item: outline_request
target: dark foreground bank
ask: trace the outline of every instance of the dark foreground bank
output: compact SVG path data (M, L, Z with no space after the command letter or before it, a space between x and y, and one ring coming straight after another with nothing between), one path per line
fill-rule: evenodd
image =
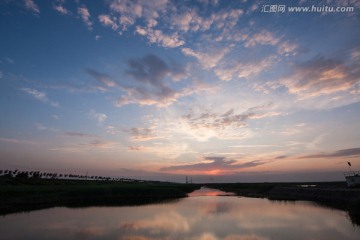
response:
M352 222L360 226L360 188L347 188L346 183L344 182L328 182L320 183L316 183L241 183L219 184L207 184L208 187L214 188L229 192L234 192L236 195L241 196L263 198L267 198L271 200L283 200L290 201L301 200L312 201L320 204L326 206L347 211Z
M71 207L104 206L112 206L135 205L165 201L185 197L189 193L201 187L197 185L155 182L125 182L72 180L44 179L26 179L2 178L0 181L0 214L6 214L60 206Z
M28 179L6 178L2 177L0 180L0 215L24 211L28 211L60 206L71 207L104 206L113 206L136 205L160 202L186 197L188 193L200 188L203 185L195 184L183 184L156 182L145 182L139 181L127 182L72 180L48 179ZM352 222L360 226L360 188L347 188L345 182L327 182L325 183L246 183L206 184L207 187L229 192L233 192L239 196L263 198L267 198L271 200L284 200L288 201L301 200L312 201L330 207L347 211Z

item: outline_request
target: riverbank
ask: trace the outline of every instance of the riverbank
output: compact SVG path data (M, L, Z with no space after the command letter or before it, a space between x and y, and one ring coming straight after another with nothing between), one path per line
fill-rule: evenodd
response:
M137 205L142 204L160 202L186 197L189 193L201 187L199 185L156 182L145 181L123 182L101 181L71 180L47 179L28 179L0 178L0 214L3 215L11 213L62 206L67 207L107 206Z
M17 212L63 206L68 207L107 206L113 206L136 205L160 202L186 197L188 193L200 188L203 184L184 184L144 181L119 182L119 181L70 180L54 179L35 179L7 178L1 177L0 182L0 215L8 214ZM352 222L360 226L360 188L347 188L345 182L327 182L325 183L246 183L206 184L207 187L217 189L228 192L232 192L239 196L262 198L267 198L271 200L281 200L292 201L301 200L312 201L330 207L347 211Z
M325 182L323 183L241 183L219 184L207 184L208 187L219 189L223 191L232 192L239 196L253 197L258 198L267 198L270 200L279 200L292 201L301 200L312 201L325 206L347 211L352 222L360 226L360 188L347 188L345 182Z

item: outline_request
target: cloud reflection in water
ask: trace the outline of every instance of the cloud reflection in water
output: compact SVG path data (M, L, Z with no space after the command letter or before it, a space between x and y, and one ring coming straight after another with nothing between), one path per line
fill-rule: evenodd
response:
M284 202L274 202L263 199L256 199L231 196L197 196L170 203L131 207L94 207L78 209L58 208L30 212L25 214L13 214L0 218L0 230L3 239L100 239L151 240L159 239L166 240L218 240L222 239L229 240L267 240L274 239L278 240L323 239L331 240L346 239L359 239L360 233L360 228L352 225L343 211L329 209L305 202L288 203ZM207 189L202 189L203 194ZM210 195L214 192L209 191Z

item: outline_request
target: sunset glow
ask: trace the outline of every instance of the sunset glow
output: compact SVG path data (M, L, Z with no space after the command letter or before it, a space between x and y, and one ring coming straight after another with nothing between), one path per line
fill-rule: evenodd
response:
M195 182L266 181L320 181L343 180L342 172L348 170L347 162L351 162L353 170L360 170L360 2L339 0L321 1L291 1L292 6L354 6L354 12L267 12L265 7L275 1L242 1L196 0L192 1L146 0L71 1L67 0L10 0L0 2L0 169L14 169L86 174L184 182L187 175ZM276 4L290 7L290 2L279 0Z

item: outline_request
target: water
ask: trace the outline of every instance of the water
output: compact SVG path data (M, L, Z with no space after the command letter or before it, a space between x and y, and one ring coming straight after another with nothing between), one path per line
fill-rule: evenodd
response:
M217 196L225 193L208 189L202 189L183 199L168 203L129 207L95 207L71 209L62 207L9 215L0 217L0 239L80 239L153 240L157 239L206 240L222 239L227 240L271 240L324 239L329 240L360 239L360 228L352 225L345 212L322 207L308 202L275 202L264 199L248 198L232 196Z

